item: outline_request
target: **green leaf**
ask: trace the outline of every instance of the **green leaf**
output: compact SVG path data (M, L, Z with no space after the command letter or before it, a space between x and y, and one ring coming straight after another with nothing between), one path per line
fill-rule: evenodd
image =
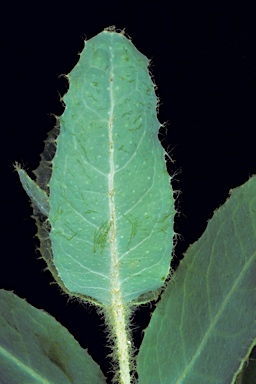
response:
M190 384L231 383L235 375L241 368L256 334L256 176L242 186L233 190L230 197L224 205L215 212L202 237L189 248L174 277L170 282L155 311L145 335L138 357L139 384L171 384L175 383Z
M21 299L11 292L0 290L0 367L0 380L1 384L27 384L31 383L58 384L79 384L83 383L90 384L102 384L106 383L103 375L99 367L93 360L86 351L82 349L70 333L53 318L46 313L33 307L24 300Z
M132 311L136 305L155 299L169 274L174 232L173 225L175 212L173 194L164 158L165 152L158 139L157 100L148 68L149 60L136 49L130 40L121 33L116 33L110 28L86 42L78 63L68 76L69 90L63 99L66 106L63 114L58 120L58 124L48 136L39 168L35 171L36 181L32 181L27 174L16 165L22 184L32 201L34 217L37 223L42 255L55 279L66 293L94 303L102 307L110 333L109 338L112 342L113 356L118 367L114 377L116 381L128 383L133 375L133 349L129 326ZM51 164L53 142L56 143L56 151Z
M59 275L67 289L72 293L81 295L106 306L111 304L113 292L121 292L123 303L136 301L151 299L152 295L145 294L159 289L168 275L173 243L174 200L164 158L164 151L158 139L159 124L156 113L157 100L147 66L149 62L123 34L109 31L105 31L86 42L78 63L68 76L70 87L63 99L67 107L60 119L60 133L57 139L57 147L52 166L52 176L49 183L50 192L49 201L50 206L49 219L51 226L50 238L52 243L53 259Z
M27 176L26 172L25 172L16 162L15 167L19 175L19 177L23 187L30 198L33 206L37 208L43 215L48 216L49 212L49 199L45 191L40 188L31 178Z

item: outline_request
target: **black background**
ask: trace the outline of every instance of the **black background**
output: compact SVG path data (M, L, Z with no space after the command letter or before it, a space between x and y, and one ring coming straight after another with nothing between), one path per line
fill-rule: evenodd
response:
M1 133L2 143L0 155L2 216L1 221L1 254L0 287L13 291L36 307L44 309L64 325L101 366L106 376L110 367L105 355L110 351L105 347L104 322L96 313L95 308L87 309L76 302L68 302L66 298L52 282L52 276L47 272L43 272L45 265L35 250L37 243L35 222L30 218L31 210L27 196L21 187L13 168L14 161L20 162L30 171L37 167L47 133L54 125L55 121L51 114L61 115L64 108L58 97L67 91L67 81L58 75L69 73L76 63L85 37L89 39L112 24L121 29L125 28L136 47L152 61L151 69L161 102L159 114L160 123L168 122L168 133L164 143L169 145L174 162L169 168L171 174L175 173L174 189L181 191L177 204L180 214L177 218L175 229L181 236L175 252L174 268L189 245L201 236L213 211L225 201L230 189L242 184L256 171L255 141L256 73L256 51L255 10L253 1L225 2L170 1L164 5L161 1L147 2L91 3L84 1L55 2L39 1L10 3L1 13ZM136 346L139 347L142 338L141 331L149 322L151 308L147 307L138 310L134 316Z

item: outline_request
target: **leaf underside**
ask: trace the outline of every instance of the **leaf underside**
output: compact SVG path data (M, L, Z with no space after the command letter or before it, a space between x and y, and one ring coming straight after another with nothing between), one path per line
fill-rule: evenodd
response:
M110 305L113 275L118 281L122 293L123 301L127 303L140 297L147 298L147 292L154 291L160 288L168 274L173 243L174 200L164 158L164 151L158 139L159 124L156 114L156 97L153 84L148 71L148 59L138 51L124 35L107 30L86 42L78 63L68 76L69 82L69 91L64 97L66 108L60 119L60 133L57 139L57 148L52 167L52 176L49 183L50 193L50 209L49 220L52 228L50 235L54 260L58 273L64 284L70 292L77 293L93 299L104 305Z
M174 277L174 281L170 282L153 314L150 324L146 331L138 357L139 384L179 384L214 384L233 383L236 373L241 369L250 349L255 345L256 325L256 195L256 176L242 186L233 190L230 197L224 205L215 212L202 237L189 248Z

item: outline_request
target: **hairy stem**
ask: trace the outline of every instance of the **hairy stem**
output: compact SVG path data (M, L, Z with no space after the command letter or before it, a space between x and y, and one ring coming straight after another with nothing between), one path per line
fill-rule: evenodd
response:
M131 342L129 338L129 331L127 325L127 309L123 305L121 296L120 291L115 291L117 292L113 292L112 299L112 304L110 310L109 317L111 317L110 321L111 331L111 336L114 340L114 347L113 354L114 362L118 364L118 368L114 380L115 381L121 384L131 384L132 382L131 372L132 368L131 359Z

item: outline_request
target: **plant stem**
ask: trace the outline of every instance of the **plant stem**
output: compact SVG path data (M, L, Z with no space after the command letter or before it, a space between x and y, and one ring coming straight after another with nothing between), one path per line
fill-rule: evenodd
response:
M113 335L115 343L114 348L114 353L113 355L118 364L118 370L117 375L118 383L123 384L132 384L131 373L131 363L130 359L131 351L131 342L129 339L127 327L127 311L122 302L120 290L114 293L112 297L111 319Z

